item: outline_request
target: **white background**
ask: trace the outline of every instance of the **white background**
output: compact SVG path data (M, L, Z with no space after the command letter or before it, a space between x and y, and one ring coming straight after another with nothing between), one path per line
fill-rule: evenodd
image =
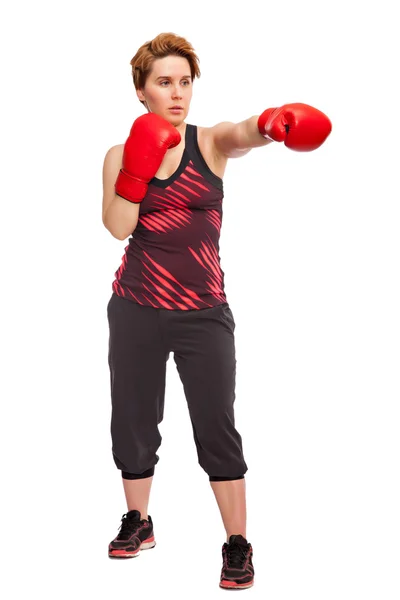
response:
M225 195L220 250L228 300L235 318L237 362L236 419L249 469L246 475L248 520L247 537L254 547L255 586L242 594L274 600L400 599L399 378L400 338L398 134L398 29L389 2L319 2L312 0L278 3L86 1L74 2L16 2L1 11L1 141L2 377L1 434L3 587L8 587L7 598L103 598L218 597L225 592L218 588L225 531L206 473L199 467L184 393L171 356L168 367L165 415L160 428L162 439L149 507L155 526L157 548L125 562L108 560L107 546L116 535L126 507L121 478L111 455L107 304L112 282L128 241L115 240L101 223L102 165L107 149L126 140L132 121L145 111L134 93L129 63L140 45L162 32L172 31L189 39L200 58L201 78L194 83L194 95L187 122L207 126L226 120L239 122L272 106L301 101L323 110L333 121L333 133L318 151L301 154L274 143L229 162L224 179Z

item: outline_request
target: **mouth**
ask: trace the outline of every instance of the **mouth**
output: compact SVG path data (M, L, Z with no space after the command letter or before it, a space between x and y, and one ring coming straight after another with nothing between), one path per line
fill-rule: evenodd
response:
M183 109L183 107L176 105L177 106L170 107L169 110L176 111L182 111Z

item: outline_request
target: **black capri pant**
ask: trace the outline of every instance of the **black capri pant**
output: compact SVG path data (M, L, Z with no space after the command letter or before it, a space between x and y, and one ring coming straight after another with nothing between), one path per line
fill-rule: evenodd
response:
M144 306L121 297L113 293L107 307L107 312L110 330L108 359L110 371L112 414L111 421L111 432L113 460L125 479L137 479L152 476L159 458L156 452L162 442L158 427L163 418L167 362L172 351L187 401L199 463L212 481L242 479L247 469L243 454L241 437L235 427L234 414L236 368L234 329L235 323L228 303L204 309L183 311Z

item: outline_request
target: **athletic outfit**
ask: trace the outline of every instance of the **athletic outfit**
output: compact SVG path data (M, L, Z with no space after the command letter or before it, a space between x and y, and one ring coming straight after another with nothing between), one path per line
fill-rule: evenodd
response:
M200 464L212 480L241 479L247 470L242 451L241 438L234 425L235 373L234 319L224 294L224 274L220 266L219 241L222 219L223 181L210 171L199 150L196 126L186 125L185 148L178 170L167 180L152 179L140 207L139 219L113 283L113 293L108 305L110 332L109 361L111 376L113 457L124 478L133 479L152 476L158 457L156 453L161 441L157 426L163 417L166 363L172 350L186 396ZM257 121L260 133L271 140L282 141L292 150L307 151L317 149L331 132L331 124L326 115L307 105L299 103L265 110ZM254 584L253 552L251 544L240 534L233 534L222 547L223 563L219 586L226 589L244 589ZM152 518L142 519L139 511L132 510L123 516L120 533L109 545L109 556L122 558L137 556L141 550L155 546ZM121 178L122 190L126 179Z
M235 322L224 292L224 274L220 266L219 241L222 221L223 183L208 167L199 149L196 125L186 124L185 147L180 165L174 174L164 181L154 177L149 184L146 196L141 203L137 226L131 237L112 285L112 294L107 309L110 331L109 350L112 408L111 430L113 458L124 479L134 479L152 476L159 458L156 452L161 443L158 425L163 418L166 371L166 364L172 351L186 397L200 465L213 481L243 478L247 468L243 454L241 437L235 427L234 413L236 363L234 334Z

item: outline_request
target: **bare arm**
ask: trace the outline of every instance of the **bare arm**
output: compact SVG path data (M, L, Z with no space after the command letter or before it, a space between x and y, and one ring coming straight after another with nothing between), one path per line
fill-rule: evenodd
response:
M103 192L102 215L103 224L107 229L116 239L123 240L133 233L136 227L139 215L140 204L130 202L119 196L115 193L114 185L119 173L122 163L123 149L124 145L117 145L109 149L105 157L103 167Z
M255 115L244 121L238 123L222 122L210 128L210 134L213 140L214 146L219 153L230 158L234 158L242 156L247 153L253 148L269 145L273 140L266 139L260 134L257 122L260 115Z

